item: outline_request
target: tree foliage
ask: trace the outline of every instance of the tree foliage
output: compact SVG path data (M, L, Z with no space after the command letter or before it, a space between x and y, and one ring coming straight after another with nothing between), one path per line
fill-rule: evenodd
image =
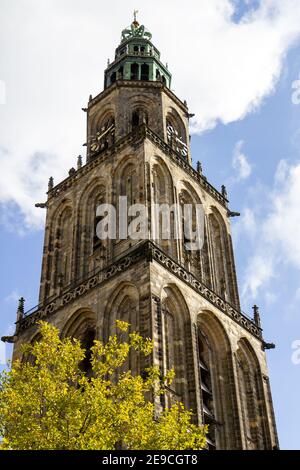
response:
M206 428L191 423L191 414L180 402L158 414L155 405L149 399L164 393L165 387L171 384L174 374L171 370L162 380L158 369L154 367L146 368L146 374L133 376L130 371L121 372L131 351L147 356L151 354L153 347L152 341L142 338L138 333L128 333L129 324L118 321L117 326L119 333L110 337L106 344L96 340L91 350L91 361L92 373L90 378L82 370L81 365L85 355L85 351L78 340L68 338L60 340L59 331L47 322L39 322L41 340L33 344L23 345L23 353L27 360L14 362L11 370L2 373L0 379L0 433L3 437L1 449L55 449L73 449L112 450L117 448L157 450L161 449L196 450L205 447ZM122 335L128 339L122 341Z

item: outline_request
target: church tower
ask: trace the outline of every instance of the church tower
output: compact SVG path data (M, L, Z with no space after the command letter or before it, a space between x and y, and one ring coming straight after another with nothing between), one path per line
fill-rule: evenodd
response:
M38 339L36 321L41 319L51 322L59 328L62 336L71 336L81 339L87 349L96 337L104 340L114 332L116 318L129 322L132 329L154 339L154 350L150 360L164 372L174 366L176 378L167 393L156 403L159 410L179 399L193 411L195 422L209 424L208 448L213 449L273 449L278 443L265 354L265 349L273 346L263 340L258 308L254 306L254 319L241 313L230 229L230 217L237 214L229 210L226 189L219 191L208 182L199 163L196 170L192 167L189 140L189 111L186 102L182 102L171 90L171 73L161 61L160 53L152 43L151 33L135 19L124 31L113 61L104 72L104 90L95 97L91 96L85 110L87 118L86 161L79 157L76 168L71 168L67 178L56 185L50 177L46 203L36 205L47 210L39 302L36 308L24 313L24 298L19 303L15 335L4 340L14 342L13 359L20 358L20 344ZM202 205L204 213L203 243L200 250L188 251L185 236L163 239L160 229L154 233L151 221L153 204L165 204L177 207ZM145 239L120 236L121 226L117 220L116 237L100 240L95 229L102 219L96 209L102 204L110 204L129 222L134 218L120 207L122 198L127 198L128 207L135 204L143 204L149 216ZM140 373L144 366L136 357L129 357L127 366L135 373ZM182 219L171 213L175 233L182 233Z

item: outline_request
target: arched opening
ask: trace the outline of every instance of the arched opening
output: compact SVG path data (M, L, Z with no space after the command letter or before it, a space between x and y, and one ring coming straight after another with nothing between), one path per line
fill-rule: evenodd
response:
M255 449L265 449L270 448L270 443L268 446L268 440L267 421L262 380L258 359L253 349L250 344L246 339L242 338L239 342L236 356L238 377L239 392L241 407L244 437L246 448L250 450Z
M139 111L137 110L132 113L132 129L133 129L139 126L140 122L140 120Z
M56 287L65 287L70 283L71 279L71 269L73 240L72 219L72 210L70 207L66 207L60 215L58 221L56 232L56 251L55 255L56 259L56 268L55 272L56 276L55 283Z
M195 410L194 377L192 372L194 367L192 349L191 324L188 308L182 294L176 286L171 285L164 287L162 292L161 311L161 317L156 320L161 329L162 342L161 347L162 351L157 351L162 360L162 373L164 374L173 367L175 372L175 377L164 398L166 407L169 407L177 401L181 401L187 407Z
M139 125L144 124L148 125L148 116L147 112L143 109L137 108L132 112L132 118L131 120L132 130L138 127Z
M110 77L110 82L111 84L115 83L116 79L116 72L113 72Z
M237 449L241 448L241 444L239 428L239 420L236 399L232 351L227 333L218 318L211 311L204 311L199 314L197 318L197 329L196 327L199 385L202 407L202 419L204 423L209 425L208 446L212 449Z
M116 324L116 320L120 320L129 323L129 331L125 333L118 332L118 339L123 342L128 342L128 335L132 332L139 331L139 296L137 288L134 285L126 283L121 285L112 293L111 298L106 307L104 317L104 324L103 333L104 341L107 342L109 336L117 334ZM116 378L122 373L130 370L133 375L138 374L140 370L141 359L138 353L132 350L121 368L117 371Z
M157 158L157 163L154 164L152 172L153 182L153 199L159 211L152 215L154 218L152 226L154 230L153 237L158 245L167 253L175 258L177 255L177 237L175 236L177 233L177 207L173 205L174 201L173 182L170 172L165 163L158 159Z
M197 207L201 202L198 196L193 189L187 185L187 189L182 189L179 195L179 199L181 211L181 232L182 260L186 269L192 272L198 278L202 279L201 247L202 231L202 220L200 219L201 215L199 208L197 214Z
M122 65L118 70L118 76L117 78L121 80L123 79L123 74L124 68Z
M88 309L80 309L79 311L75 312L67 322L62 331L61 336L63 338L68 337L76 339L80 341L81 345L85 350L85 356L79 365L80 369L89 377L93 376L92 375L91 352L91 347L93 346L96 335L96 318L95 313Z
M137 53L139 52L139 46L135 45L133 48L134 52Z
M139 80L139 65L137 63L133 63L132 65L131 63L131 80Z
M164 75L162 75L161 79L164 86L166 86L166 79Z
M100 218L96 214L98 206L107 202L106 195L106 190L104 184L101 180L95 179L83 192L83 197L81 198L79 207L82 208L80 222L78 229L78 239L79 243L76 267L76 272L78 277L85 277L94 270L96 266L101 267L107 259L108 253L108 241L99 239L96 232L97 225L100 221Z
M149 79L149 65L147 64L142 64L141 67L141 80L146 81L150 80Z
M209 216L209 235L210 239L212 264L211 268L214 288L217 293L224 299L238 307L238 299L236 281L232 257L232 254L229 241L230 241L226 225L220 213L213 208L212 212Z

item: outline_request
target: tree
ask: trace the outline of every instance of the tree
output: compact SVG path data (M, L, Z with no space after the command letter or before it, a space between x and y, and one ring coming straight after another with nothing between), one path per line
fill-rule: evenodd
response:
M59 332L54 326L44 322L39 322L41 338L38 342L22 346L25 360L14 362L10 371L3 372L0 377L0 433L3 437L2 449L30 450L51 449L73 449L112 450L116 448L156 450L162 449L179 450L190 449L195 450L204 448L206 444L205 436L207 429L191 423L192 414L180 403L176 403L169 409L157 414L155 406L147 397L154 397L164 393L165 387L170 385L174 376L173 370L161 379L159 369L152 367L145 369L145 374L133 376L130 371L121 372L129 353L133 351L144 356L150 355L153 348L152 340L142 338L138 333L128 333L129 325L124 322L117 321L118 334L111 336L106 344L96 340L90 352L92 373L90 377L82 371L81 365L86 353L78 340L69 338L60 339ZM126 337L128 341L122 340L122 335Z

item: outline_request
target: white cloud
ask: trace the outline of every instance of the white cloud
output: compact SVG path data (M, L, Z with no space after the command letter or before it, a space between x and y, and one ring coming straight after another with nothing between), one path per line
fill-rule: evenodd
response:
M248 161L247 157L242 151L242 149L244 142L241 140L237 142L237 143L234 150L232 162L233 169L237 172L237 176L236 177L238 181L247 179L251 174L252 170L252 168L249 162Z
M252 239L254 256L251 257L246 268L244 284L242 292L244 297L255 297L259 289L266 286L271 279L286 266L292 267L300 271L300 162L290 165L285 161L281 161L277 168L274 181L274 187L269 189L269 199L266 203L266 208L263 214L257 215L255 219L256 229L256 236ZM244 231L246 236L246 232L241 225L238 230ZM250 223L253 227L253 218Z
M119 40L121 29L131 22L131 13L136 6L136 0L116 1L110 6L94 0L44 0L40 2L33 0L1 0L0 39L6 47L2 48L0 60L1 79L6 85L6 104L0 106L0 199L2 212L17 205L25 227L41 227L45 212L34 208L34 203L44 201L48 177L53 174L57 181L67 176L68 169L73 166L85 140L85 117L80 108L85 106L90 92L94 95L101 92L107 57L112 57ZM153 41L162 52L162 60L168 63L173 76L173 88L180 98L187 100L195 117L192 130L198 132L213 126L219 120L225 123L236 121L257 108L265 97L273 91L281 70L285 55L300 33L300 2L296 0L261 0L259 8L252 9L237 23L233 22L234 4L228 0L191 0L187 3L177 0L151 1L139 0L140 19L153 32ZM13 220L6 214L4 218L13 224Z

